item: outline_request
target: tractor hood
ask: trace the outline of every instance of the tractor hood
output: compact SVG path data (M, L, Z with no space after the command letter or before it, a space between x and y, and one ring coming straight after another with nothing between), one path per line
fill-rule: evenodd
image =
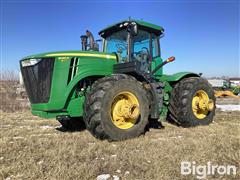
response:
M101 52L93 51L59 51L55 52L50 52L38 54L33 55L25 57L21 60L35 58L39 58L56 57L89 57L100 58L111 59L116 60L116 55L114 54L110 54Z

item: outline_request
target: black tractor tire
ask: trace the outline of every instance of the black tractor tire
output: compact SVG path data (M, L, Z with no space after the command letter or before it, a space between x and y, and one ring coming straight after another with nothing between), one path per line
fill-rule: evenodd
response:
M137 137L145 132L145 128L148 123L149 109L149 103L147 97L147 92L144 88L142 84L133 77L128 75L122 74L116 74L99 79L94 82L89 93L86 94L84 106L84 115L83 117L87 128L93 136L99 139L106 139L115 141L127 139ZM141 114L134 126L128 129L121 129L114 125L111 118L111 109L113 100L116 95L125 91L130 92L136 96L139 102L139 108Z
M215 114L215 101L216 101L212 87L208 82L206 79L199 77L189 77L181 80L175 84L173 89L171 93L168 109L168 120L169 120L180 126L185 127L192 127L200 125L207 125L211 123ZM208 113L205 118L201 119L197 118L194 114L193 110L192 109L192 101L195 94L198 90L202 90L207 93L209 99L213 100L214 106L213 110L208 112Z

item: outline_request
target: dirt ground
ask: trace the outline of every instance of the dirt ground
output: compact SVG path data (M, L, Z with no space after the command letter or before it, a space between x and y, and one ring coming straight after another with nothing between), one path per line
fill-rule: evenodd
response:
M137 138L120 142L115 142L101 141L94 138L88 131L84 130L76 132L61 132L56 129L60 124L54 119L47 120L32 116L29 112L1 113L0 130L1 139L0 140L0 179L96 179L98 175L107 174L111 176L109 179L166 179L196 179L196 177L190 175L184 176L180 174L180 165L182 161L195 162L200 165L206 165L209 160L212 164L223 165L234 165L239 169L240 155L239 153L240 145L240 126L239 122L240 112L223 112L217 111L214 121L210 126L191 128L188 129L177 127L166 122L163 123L165 129L152 129L144 135ZM236 175L214 176L207 176L208 179L240 179L239 170Z

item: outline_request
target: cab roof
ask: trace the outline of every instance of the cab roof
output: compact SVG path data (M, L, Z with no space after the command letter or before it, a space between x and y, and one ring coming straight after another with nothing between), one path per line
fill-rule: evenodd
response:
M99 32L99 35L104 38L112 34L112 33L120 30L126 28L125 23L134 22L142 29L153 33L157 35L158 36L162 34L163 34L164 30L163 27L153 24L140 20L136 20L130 19L132 20L124 20L119 22L115 24L113 24L105 28Z

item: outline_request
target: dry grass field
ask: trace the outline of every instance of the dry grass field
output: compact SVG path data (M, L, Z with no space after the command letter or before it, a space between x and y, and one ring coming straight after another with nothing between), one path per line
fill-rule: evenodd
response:
M16 83L11 81L1 81L0 84L1 105L0 110L0 179L7 179L5 180L17 179L95 179L100 175L105 174L109 174L110 178L115 180L122 179L149 179L157 180L188 179L196 179L196 176L184 176L180 174L180 165L182 161L196 162L197 165L206 165L208 161L215 165L233 165L238 168L236 176L221 176L217 175L213 176L207 176L207 179L240 179L239 163L240 161L240 125L239 121L240 111L230 112L222 112L218 110L213 123L209 126L186 129L175 126L163 121L164 129L151 129L144 135L137 138L120 142L115 142L101 141L94 138L88 131L84 130L72 132L62 132L58 130L59 124L56 120L52 119L47 120L32 116L28 109L28 101L20 97L16 93ZM222 98L218 100L217 104L239 104L239 101L231 98Z
M0 112L12 112L25 110L29 109L29 103L25 91L22 92L20 91L25 89L23 87L22 89L17 80L0 80ZM1 77L1 73L0 75Z
M133 139L120 142L112 142L96 140L89 132L85 130L74 132L61 132L56 129L60 124L53 119L47 120L32 116L29 112L20 112L10 113L2 112L0 119L0 145L1 149L0 154L0 179L86 179L96 179L98 175L105 174L111 174L110 179L151 179L162 179L166 180L175 179L196 179L195 176L184 176L180 174L180 165L181 161L195 161L197 164L206 165L209 160L212 164L225 165L235 165L239 169L240 155L239 153L240 145L240 126L239 122L240 112L223 112L217 111L214 122L209 126L186 129L174 126L164 122L165 129L151 129L143 136ZM207 176L208 179L240 179L239 170L236 176Z

